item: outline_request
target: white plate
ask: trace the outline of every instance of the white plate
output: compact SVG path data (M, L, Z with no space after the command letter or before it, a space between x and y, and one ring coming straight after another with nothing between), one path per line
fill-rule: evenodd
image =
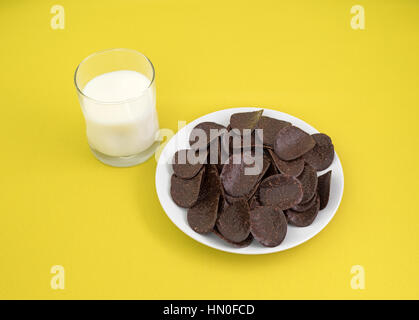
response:
M225 242L213 234L202 235L195 232L189 227L187 220L187 209L182 208L177 206L172 199L170 193L170 184L171 176L173 172L172 167L169 163L176 151L185 148L189 148L189 135L192 129L199 123L206 121L212 121L224 125L228 125L231 114L239 112L245 112L257 110L259 108L232 108L211 113L197 119L183 127L167 144L162 152L157 165L156 174L156 188L159 199L162 206L167 215L178 228L186 234L197 241L210 247L224 251L241 254L264 254L282 251L296 246L312 238L324 228L332 219L338 208L343 194L344 180L342 167L339 159L336 153L333 162L330 167L323 172L317 173L320 175L328 170L332 170L330 195L327 207L320 211L314 222L309 226L301 228L288 225L287 235L284 240L279 246L271 248L264 247L254 240L250 246L243 248L236 248ZM319 132L314 128L300 119L278 111L268 109L264 109L263 115L287 121L307 132L311 134Z

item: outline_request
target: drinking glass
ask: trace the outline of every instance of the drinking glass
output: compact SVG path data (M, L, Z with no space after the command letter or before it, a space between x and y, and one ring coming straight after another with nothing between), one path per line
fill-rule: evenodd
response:
M75 72L74 80L82 111L85 119L88 144L96 158L108 165L119 167L127 167L142 163L152 156L159 145L159 141L156 140L159 128L156 106L155 72L151 61L144 55L134 50L128 49L111 49L92 54L83 60L78 66ZM93 78L98 85L97 77L107 77L106 86L93 87L93 80L90 87L93 91L86 91L86 87ZM120 98L119 90L123 90L129 87L131 96ZM144 80L145 85L138 85L134 80L139 78Z

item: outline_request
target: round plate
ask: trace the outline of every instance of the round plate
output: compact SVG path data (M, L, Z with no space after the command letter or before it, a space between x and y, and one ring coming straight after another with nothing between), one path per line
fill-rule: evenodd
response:
M302 228L288 225L287 235L284 240L279 246L271 248L262 246L255 239L250 246L243 248L236 248L225 242L212 233L204 235L194 232L187 223L187 209L182 208L177 206L172 199L170 193L170 186L171 176L173 172L172 167L169 163L176 151L185 148L189 148L189 135L192 129L198 124L205 121L212 121L227 126L229 122L230 117L233 113L254 111L260 108L232 108L211 113L197 119L183 127L166 145L162 152L157 165L156 174L156 188L158 197L163 208L167 215L178 228L186 234L197 241L210 247L223 251L241 254L264 254L282 251L296 246L312 238L318 233L330 222L337 210L342 199L344 184L344 179L342 167L339 159L336 153L333 162L330 167L323 171L317 173L320 175L332 169L330 196L327 207L320 211L314 222L309 226ZM318 133L317 130L305 122L288 114L273 110L268 109L264 109L263 115L287 121L300 128L310 134Z

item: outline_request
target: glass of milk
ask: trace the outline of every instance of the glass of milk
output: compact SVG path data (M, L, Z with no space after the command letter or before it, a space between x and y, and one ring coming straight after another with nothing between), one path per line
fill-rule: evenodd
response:
M156 138L159 127L156 107L155 74L154 68L150 60L142 54L134 50L126 49L111 49L90 55L82 61L76 70L74 79L78 96L86 123L86 131L89 146L96 158L108 165L119 167L126 167L135 165L143 162L153 155L159 144Z

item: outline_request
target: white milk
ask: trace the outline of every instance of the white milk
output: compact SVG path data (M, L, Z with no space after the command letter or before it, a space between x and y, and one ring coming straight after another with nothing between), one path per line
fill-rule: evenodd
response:
M158 129L154 84L150 87L150 80L145 76L135 71L121 70L99 75L88 82L82 91L89 98L83 97L83 111L85 115L88 141L92 148L106 155L117 157L135 155L149 148L155 141L155 136Z

